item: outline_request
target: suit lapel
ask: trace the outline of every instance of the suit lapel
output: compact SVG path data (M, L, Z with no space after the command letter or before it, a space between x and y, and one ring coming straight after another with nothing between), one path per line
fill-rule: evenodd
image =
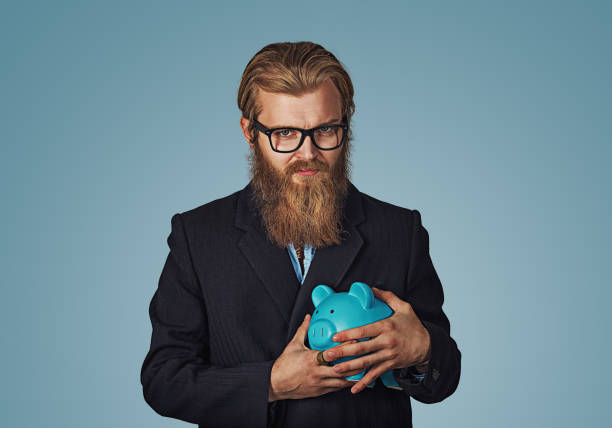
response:
M251 196L252 189L250 183L241 192L238 200L236 220L236 226L247 231L239 241L238 246L261 281L286 322L289 322L291 310L294 304L297 292L300 285L295 274L287 249L276 246L268 240L260 223Z

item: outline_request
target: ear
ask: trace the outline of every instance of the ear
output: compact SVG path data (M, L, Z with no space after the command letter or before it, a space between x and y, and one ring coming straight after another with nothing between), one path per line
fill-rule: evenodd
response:
M253 149L253 145L251 142L251 138L252 138L250 133L249 130L250 121L244 117L240 117L240 125L244 136L251 149Z
M372 307L374 302L374 295L371 289L367 284L360 282L354 282L351 286L348 294L353 296L357 298L364 309L368 309Z
M335 293L333 289L332 290L329 286L323 285L318 285L313 289L312 294L312 300L315 307L319 307L318 306L321 302L322 301L330 295Z

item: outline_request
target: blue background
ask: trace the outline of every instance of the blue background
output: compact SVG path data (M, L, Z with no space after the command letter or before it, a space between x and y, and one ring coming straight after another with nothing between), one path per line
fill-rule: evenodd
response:
M388 202L419 210L430 235L431 255L446 292L444 308L463 357L459 389L445 401L430 405L413 402L416 427L605 427L611 422L609 316L611 245L610 209L611 9L608 2L328 2L232 2L223 6L202 2L2 2L0 9L0 85L2 224L1 374L0 425L8 427L167 427L187 424L157 415L144 401L138 375L151 338L147 311L166 257L171 216L233 192L246 185L248 147L240 131L236 94L243 68L259 49L270 42L311 40L331 50L346 65L355 86L353 181L360 190Z

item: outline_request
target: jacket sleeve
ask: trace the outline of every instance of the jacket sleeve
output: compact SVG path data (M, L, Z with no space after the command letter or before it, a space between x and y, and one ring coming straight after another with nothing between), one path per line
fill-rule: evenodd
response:
M271 369L274 361L253 362L232 367L211 366L209 359L209 338L205 303L194 271L188 244L180 214L175 214L171 221L172 228L168 241L170 250L160 277L158 287L151 300L149 310L152 327L151 344L141 370L141 380L145 401L160 415L210 427L266 427L268 423L268 395Z
M433 403L442 401L456 390L460 379L461 354L456 343L450 335L450 323L442 309L444 298L442 286L429 254L429 238L427 230L423 227L420 214L417 210L413 210L413 227L409 270L406 280L406 289L405 300L411 304L415 312L429 333L431 350L428 369L421 382L410 375L410 368L394 369L393 373L400 386L413 398L424 403Z

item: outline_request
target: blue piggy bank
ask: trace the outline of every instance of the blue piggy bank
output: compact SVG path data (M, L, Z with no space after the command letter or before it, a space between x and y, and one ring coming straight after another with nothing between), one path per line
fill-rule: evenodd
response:
M319 285L314 288L311 296L315 309L310 322L308 332L309 347L313 350L325 350L341 344L341 342L333 342L332 337L337 332L369 324L391 316L394 312L387 304L375 297L371 289L367 284L360 282L354 282L351 286L349 292L337 292L325 285ZM392 374L392 370L388 370L379 377L385 386L394 389L402 389L398 384ZM369 368L352 376L346 377L347 380L360 381ZM332 363L335 364L362 356L361 355L338 358ZM366 385L370 388L374 386L375 380ZM371 338L363 338L358 341L368 340Z

